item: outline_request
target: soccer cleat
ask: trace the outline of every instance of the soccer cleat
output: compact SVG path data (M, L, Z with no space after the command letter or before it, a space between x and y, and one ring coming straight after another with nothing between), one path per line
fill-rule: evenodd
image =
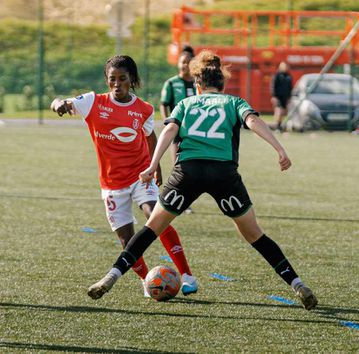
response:
M184 296L189 295L197 292L198 290L198 285L195 277L186 273L185 272L182 276L182 287L181 289Z
M96 283L91 286L88 290L87 294L93 299L97 299L101 298L104 294L110 290L117 280L118 278L113 274L108 273L106 276Z
M142 281L144 292L144 296L145 298L149 298L151 297L146 287L145 280L146 279L142 279Z
M300 299L302 303L304 308L309 311L315 308L318 302L316 298L311 289L304 285L300 285L295 291L296 294Z

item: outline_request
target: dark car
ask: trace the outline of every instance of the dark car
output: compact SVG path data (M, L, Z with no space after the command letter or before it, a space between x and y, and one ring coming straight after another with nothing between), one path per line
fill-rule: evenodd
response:
M357 79L347 74L324 74L318 82L319 74L304 74L297 82L292 92L292 96L288 111L288 120L286 126L287 130L301 131L314 130L322 128L328 130L343 130L354 129L359 124L359 83ZM309 88L312 90L305 96Z

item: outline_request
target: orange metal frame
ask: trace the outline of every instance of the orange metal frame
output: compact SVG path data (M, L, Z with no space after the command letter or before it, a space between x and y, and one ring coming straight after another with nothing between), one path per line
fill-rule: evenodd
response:
M231 64L232 77L225 88L227 92L246 98L255 108L263 112L271 112L269 85L271 77L282 60L290 64L292 74L295 82L303 73L319 72L335 51L341 42L348 34L354 25L359 19L359 12L329 11L236 11L214 10L200 10L187 7L182 7L173 14L172 27L172 42L168 48L168 61L173 64L177 62L179 51L183 44L191 44L197 52L202 49L211 49L221 56L224 62ZM352 39L350 44L336 60L335 65L352 64L359 64L359 32ZM302 24L305 19L321 19L319 18L339 20L342 28L328 29L307 29ZM338 39L338 46L311 46L301 45L301 41L313 37L324 36ZM192 38L196 35L210 42L211 36L225 36L226 40L231 39L231 45L210 45L196 44ZM229 19L230 28L219 28L214 25L216 17L224 17Z

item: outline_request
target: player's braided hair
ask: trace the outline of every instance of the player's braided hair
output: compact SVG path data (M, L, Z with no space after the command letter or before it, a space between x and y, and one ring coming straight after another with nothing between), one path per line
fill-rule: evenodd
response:
M108 70L110 67L114 67L118 69L120 68L124 68L129 74L131 82L131 87L134 91L136 88L140 88L141 84L141 82L138 71L137 66L135 62L130 56L124 55L117 55L108 59L105 65L104 70L104 74L107 79L107 74Z
M196 83L200 85L202 88L213 87L217 88L220 92L223 90L225 82L230 76L227 66L223 66L221 62L220 58L211 51L207 50L203 50L191 61L189 65L190 69L190 75L194 78Z

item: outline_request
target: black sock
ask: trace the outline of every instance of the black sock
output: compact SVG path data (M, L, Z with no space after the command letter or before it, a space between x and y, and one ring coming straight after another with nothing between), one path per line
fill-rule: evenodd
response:
M122 274L125 274L132 266L142 255L145 251L157 237L153 230L145 226L131 238L117 260L112 267L119 269Z
M285 256L277 244L271 239L264 234L258 239L258 240L251 244L267 261L274 269L276 272L287 284L291 285L292 281L298 276Z

